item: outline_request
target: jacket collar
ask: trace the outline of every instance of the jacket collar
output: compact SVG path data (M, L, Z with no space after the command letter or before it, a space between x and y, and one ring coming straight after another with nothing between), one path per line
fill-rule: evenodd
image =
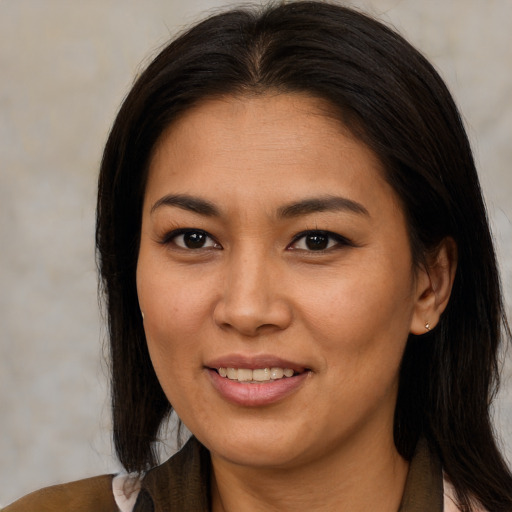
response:
M148 472L142 482L142 487L133 512L209 512L211 499L210 490L210 458L208 450L192 437L180 451L166 462ZM429 449L426 441L422 438L418 443L410 465L401 505L398 512L443 512L443 490L442 469L439 459Z

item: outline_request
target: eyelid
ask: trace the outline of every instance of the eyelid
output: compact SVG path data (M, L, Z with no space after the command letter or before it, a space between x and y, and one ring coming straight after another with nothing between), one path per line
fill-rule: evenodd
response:
M290 250L301 250L313 253L322 253L330 250L335 249L340 246L354 247L355 245L352 241L345 237L337 233L332 232L327 230L315 229L311 229L309 230L305 230L299 233L295 236L290 244L287 249ZM336 243L335 245L322 250L298 249L291 246L295 245L300 240L309 235L320 235L325 236L335 241Z

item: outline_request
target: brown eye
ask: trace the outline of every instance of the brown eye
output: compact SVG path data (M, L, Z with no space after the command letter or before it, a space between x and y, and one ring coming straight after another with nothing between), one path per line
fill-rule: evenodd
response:
M329 244L329 237L324 234L311 234L304 237L304 242L306 246L309 250L323 250L327 248Z
M199 230L193 230L180 230L179 232L175 232L166 237L165 243L171 243L183 249L188 249L193 250L209 248L220 248L220 245L210 236L206 232Z
M208 238L205 233L199 232L191 232L183 234L183 242L185 246L190 249L195 249L202 248L205 244Z
M353 246L353 242L340 235L329 231L311 230L298 234L293 242L288 248L292 250L299 250L313 252L317 251L318 252L345 246Z

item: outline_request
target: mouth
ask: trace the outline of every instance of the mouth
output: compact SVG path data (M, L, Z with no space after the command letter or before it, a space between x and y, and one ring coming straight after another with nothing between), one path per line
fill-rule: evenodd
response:
M220 367L218 368L212 368L212 370L216 371L220 377L234 381L252 384L257 384L269 382L273 382L293 377L309 370L296 371L290 368L273 367L257 368L254 369L246 368Z
M282 360L261 357L259 361L233 357L206 366L211 383L219 395L225 400L238 406L249 407L267 406L281 401L297 392L306 385L312 373L310 369Z

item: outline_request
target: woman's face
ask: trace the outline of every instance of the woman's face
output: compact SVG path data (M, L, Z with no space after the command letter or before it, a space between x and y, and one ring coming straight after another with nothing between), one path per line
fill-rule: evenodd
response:
M391 442L400 362L417 308L419 296L403 213L376 157L337 122L321 113L329 106L303 95L278 94L253 97L228 97L205 102L185 114L162 137L152 157L145 196L137 280L138 293L151 359L164 392L186 426L211 450L213 456L239 464L262 467L288 467L376 442Z

